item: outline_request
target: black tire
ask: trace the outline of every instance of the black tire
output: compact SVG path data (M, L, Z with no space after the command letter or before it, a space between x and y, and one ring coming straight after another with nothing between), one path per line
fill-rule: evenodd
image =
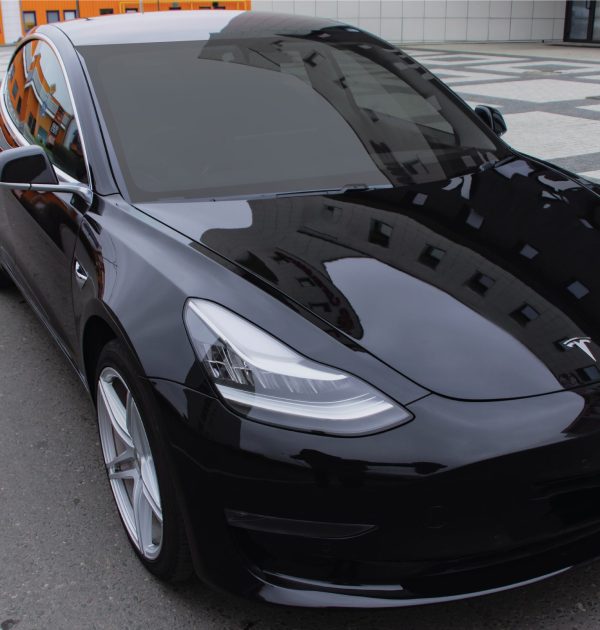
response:
M193 574L193 566L181 511L178 505L174 483L164 446L160 436L160 428L155 397L149 384L139 376L139 371L129 354L118 341L114 340L106 345L100 353L96 368L95 385L97 389L100 376L106 368L112 368L121 376L136 402L149 443L157 478L163 517L162 530L162 542L160 551L155 559L150 560L141 553L125 525L122 514L118 511L131 544L139 559L150 572L162 580L169 582L179 582L189 579ZM95 406L98 410L98 400Z
M9 287L13 285L11 278L8 275L4 270L0 264L0 289L8 288Z

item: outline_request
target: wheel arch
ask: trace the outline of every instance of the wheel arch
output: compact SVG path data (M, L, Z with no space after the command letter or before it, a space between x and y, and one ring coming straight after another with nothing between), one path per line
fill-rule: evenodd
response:
M81 362L85 383L94 402L96 397L95 376L97 362L103 348L112 340L118 340L130 353L140 373L143 374L143 369L136 352L127 336L107 310L106 305L96 303L89 313L86 318L82 318L81 347Z

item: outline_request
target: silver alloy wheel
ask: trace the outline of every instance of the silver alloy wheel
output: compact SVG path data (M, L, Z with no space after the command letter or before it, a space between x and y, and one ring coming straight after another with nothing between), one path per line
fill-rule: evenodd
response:
M131 539L141 554L148 560L153 560L159 555L162 543L163 531L162 508L156 472L151 450L138 407L124 380L115 369L107 367L101 372L97 386L98 418L103 454L115 500L123 521Z

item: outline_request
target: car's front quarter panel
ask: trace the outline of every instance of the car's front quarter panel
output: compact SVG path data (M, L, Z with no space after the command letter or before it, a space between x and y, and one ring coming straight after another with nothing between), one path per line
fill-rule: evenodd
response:
M404 405L428 393L357 347L341 342L292 310L299 308L277 291L259 290L260 280L211 254L208 250L131 206L118 195L98 199L96 204L86 215L75 257L95 276L94 286L75 287L75 311L82 339L87 320L95 313L98 301L118 324L148 377L172 380L194 389L208 391L205 374L197 360L183 323L184 305L189 297L198 297L214 301L242 315L311 359L351 372L382 390Z

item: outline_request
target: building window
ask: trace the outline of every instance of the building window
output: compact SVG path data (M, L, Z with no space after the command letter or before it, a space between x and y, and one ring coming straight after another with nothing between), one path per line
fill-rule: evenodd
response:
M35 117L31 114L29 114L27 125L31 133L31 134L35 134L36 121Z
M586 382L590 382L598 380L600 376L600 370L595 366L588 366L588 367L577 369L576 371L581 381Z
M99 12L100 15L109 15L114 13L114 10L111 8L101 8Z
M566 288L575 298L580 299L584 297L590 292L588 288L583 284L576 280L569 284Z
M596 1L590 0L575 0L567 2L564 39L567 41L582 42L600 41L600 7Z
M13 98L17 96L18 90L18 84L16 80L15 80L12 87L12 94Z
M77 12L74 10L65 10L63 11L64 19L65 21L77 19Z
M16 108L17 113L19 113L20 114L22 106L22 98L23 97L19 96Z
M538 255L539 251L529 244L525 243L520 250L520 254L524 257L530 260L534 258Z
M371 219L369 235L369 242L385 247L388 247L393 230L393 227L381 221Z
M485 295L490 288L495 284L495 280L489 276L485 274L478 272L467 281L467 286L477 293L481 295Z
M484 217L473 209L471 209L468 216L466 220L467 225L475 229L480 229L484 221Z
M511 313L511 317L520 324L524 326L540 317L540 313L529 304L525 303L520 308L516 310Z
M34 11L23 11L23 23L25 32L30 30L37 25L36 12Z
M48 10L50 11L46 11L47 24L58 22L60 21L60 12L57 10Z
M446 252L439 248L432 246L427 246L422 252L419 258L419 262L435 270L440 263Z
M125 13L137 13L138 11L138 9L136 8L126 8L125 11Z

